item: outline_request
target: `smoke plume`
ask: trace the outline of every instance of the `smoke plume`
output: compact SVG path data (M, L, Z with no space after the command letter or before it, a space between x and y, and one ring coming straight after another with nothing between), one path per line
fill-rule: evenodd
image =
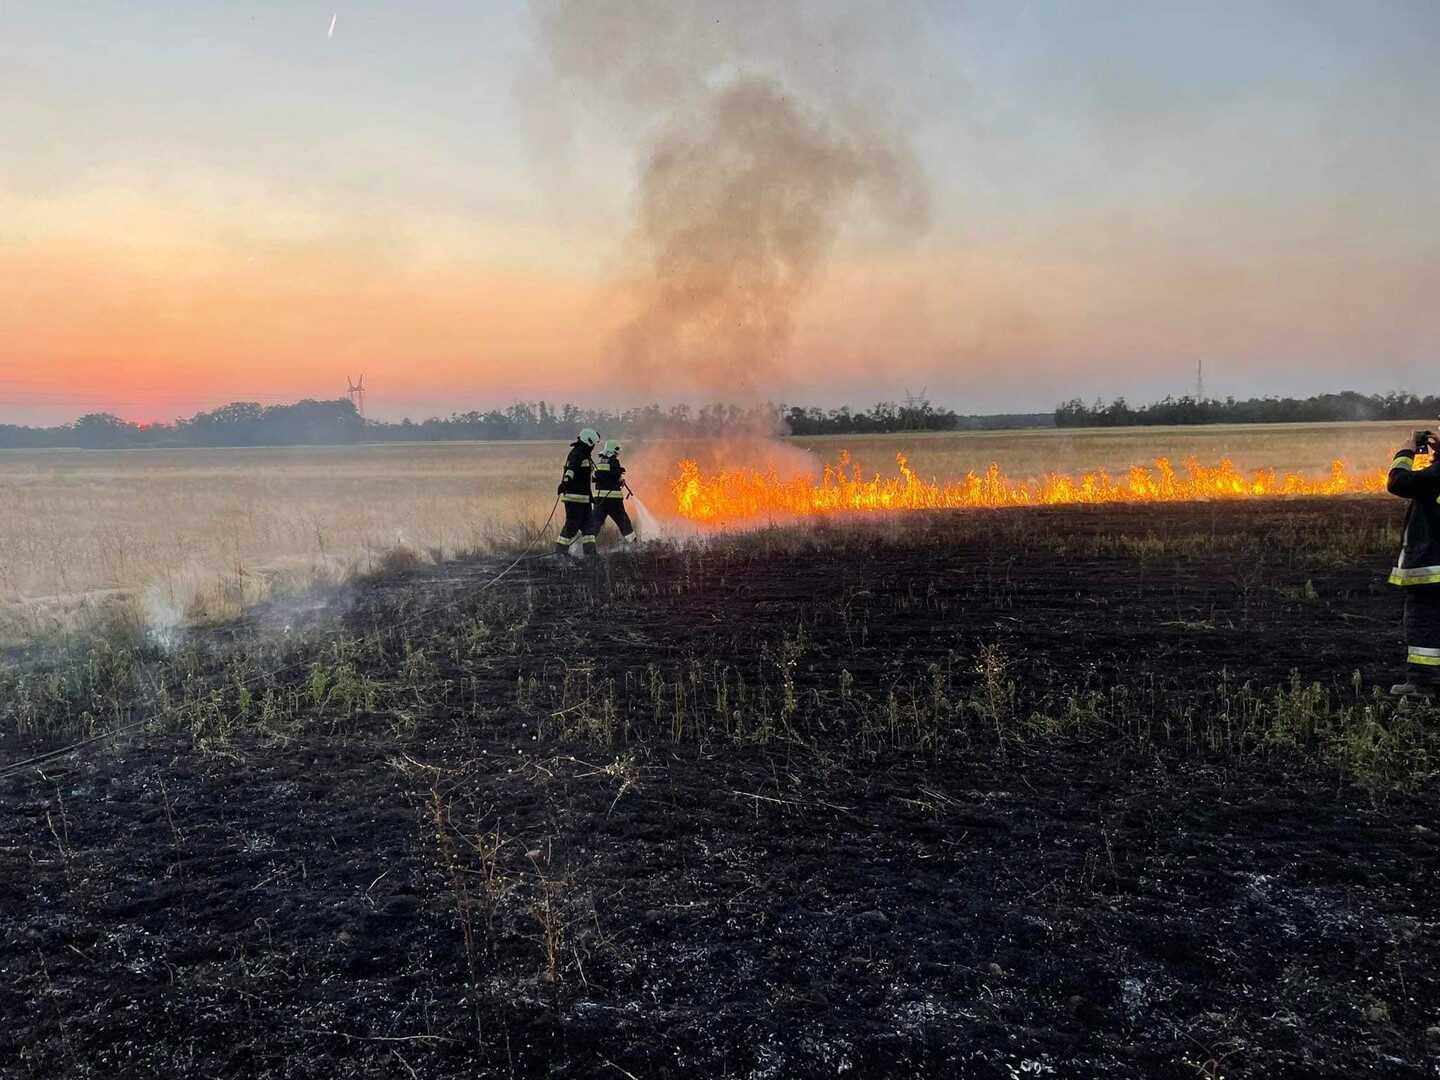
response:
M794 312L812 290L852 200L865 187L884 195L901 174L897 155L881 141L860 142L805 111L772 80L742 79L718 91L698 129L662 136L641 171L635 241L645 263L637 286L642 308L621 338L624 358L643 372L658 374L673 366L700 375L704 389L734 393L742 400L758 396L792 341Z
M531 11L539 55L538 86L549 86L549 104L582 102L593 118L623 133L636 152L634 214L625 261L635 312L615 344L630 387L670 395L689 389L720 400L754 402L771 391L792 343L796 312L821 279L827 259L847 226L913 233L927 216L925 186L904 139L881 123L864 76L863 44L872 35L862 7L837 18L833 5L751 0L723 4L686 0L534 0ZM553 140L558 126L549 122L542 137Z

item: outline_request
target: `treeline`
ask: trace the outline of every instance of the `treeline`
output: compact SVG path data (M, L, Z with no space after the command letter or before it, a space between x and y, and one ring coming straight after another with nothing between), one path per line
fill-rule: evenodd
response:
M368 427L349 399L334 401L305 400L289 405L263 405L256 403L234 403L169 424L135 424L108 413L86 414L70 424L46 428L0 425L0 448L45 448L128 449L172 447L223 447L344 444L364 441Z
M774 405L745 408L719 405L693 410L685 404L664 408L654 405L624 410L585 409L568 403L557 407L542 402L517 402L505 408L461 413L417 422L407 418L395 423L366 421L365 434L366 441L537 440L573 439L577 432L589 426L606 435L624 436L647 432L664 432L685 435L773 429L777 413Z
M568 404L556 407L544 402L518 402L507 407L415 421L407 419L394 423L362 419L349 399L329 401L307 400L287 405L234 403L172 423L135 424L108 413L87 414L70 424L46 428L0 425L0 448L69 448L102 449L329 445L371 442L490 440L567 440L587 426L610 436L645 434L712 437L738 432L787 432L799 435L886 433L910 430L933 431L995 427L1049 426L1053 422L1049 413L993 416L962 416L924 401L902 405L884 401L867 410L806 408L769 403L755 406L716 405L695 409L683 404L665 408L655 405L625 410L586 409Z
M1192 425L1234 423L1309 423L1345 421L1432 419L1440 415L1440 397L1395 392L1382 395L1368 395L1348 391L1340 393L1319 395L1301 399L1273 397L1238 400L1231 396L1224 400L1168 397L1150 405L1132 406L1121 396L1107 405L1098 400L1088 406L1079 399L1069 400L1055 409L1054 424L1058 427L1112 427L1158 425Z
M780 405L651 406L617 411L533 402L418 421L385 422L362 419L349 399L276 405L239 402L170 423L135 424L108 413L88 414L69 424L42 428L0 424L0 448L77 448L92 449L336 445L372 442L533 439L569 440L582 428L593 427L607 436L656 435L715 437L737 432L774 432L804 436L1047 427L1114 427L1118 426L1429 419L1440 416L1440 397L1405 394L1368 395L1348 392L1301 399L1268 397L1241 401L1168 397L1151 405L1132 407L1123 398L1086 405L1079 398L1066 402L1050 413L963 415L927 402L881 402L865 411Z
M779 416L785 430L794 435L836 435L928 431L987 430L1054 426L1053 416L1048 413L961 415L952 410L934 407L928 400L901 404L882 402L867 411L854 411L847 407L828 410L795 406L781 409Z
M924 400L914 403L881 402L866 411L842 407L828 410L770 403L754 406L716 405L693 409L686 404L664 408L654 405L622 411L583 409L570 404L555 408L544 402L515 404L503 409L459 414L417 422L406 419L394 424L368 423L366 438L372 441L395 441L571 438L580 429L590 426L606 434L627 435L660 433L687 436L723 435L728 432L782 432L796 435L857 434L1053 425L1050 413L962 416Z

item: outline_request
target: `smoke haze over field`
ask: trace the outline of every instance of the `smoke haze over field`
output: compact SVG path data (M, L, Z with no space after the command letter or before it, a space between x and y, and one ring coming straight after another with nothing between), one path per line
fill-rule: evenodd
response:
M549 78L631 133L636 155L635 217L624 259L636 312L615 341L620 371L643 392L701 392L747 403L767 396L792 343L797 308L813 293L842 229L854 219L912 235L928 217L928 196L918 167L902 138L870 109L860 44L883 18L881 8L852 7L836 19L834 6L753 0L719 6L705 2L536 0L532 16L541 57L540 86ZM818 54L836 66L808 63Z

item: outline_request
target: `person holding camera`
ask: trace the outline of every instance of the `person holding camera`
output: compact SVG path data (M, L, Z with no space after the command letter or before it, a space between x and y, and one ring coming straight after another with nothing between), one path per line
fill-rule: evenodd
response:
M1404 624L1407 647L1407 674L1404 681L1390 688L1393 695L1432 698L1440 686L1440 459L1434 456L1440 441L1431 431L1414 431L1410 444L1396 451L1386 485L1390 493L1411 501L1404 520L1401 552L1388 581L1405 589ZM1421 454L1430 455L1429 462L1416 469L1416 457Z

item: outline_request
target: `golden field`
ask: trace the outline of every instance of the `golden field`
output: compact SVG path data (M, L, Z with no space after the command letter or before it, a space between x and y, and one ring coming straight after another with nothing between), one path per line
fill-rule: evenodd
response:
M515 549L531 541L550 509L565 446L548 442L367 444L355 447L116 451L13 451L0 454L0 635L10 642L105 612L125 614L157 627L226 616L271 594L297 592L376 568L398 547L434 560L465 552ZM848 449L868 473L893 474L895 454L904 453L921 478L951 479L998 462L1012 478L1105 469L1115 474L1165 454L1177 465L1192 456L1209 465L1229 457L1241 471L1266 467L1321 475L1337 457L1356 469L1382 469L1413 424L1354 424L1057 430L796 438L775 445L633 439L625 454L632 483L656 514L664 513L674 461L689 456L707 463L758 464L772 454L782 473L812 468Z
M0 494L8 511L0 522L0 626L10 640L73 622L77 615L131 608L151 624L170 625L183 619L224 617L275 592L296 592L375 568L387 553L403 546L429 559L510 544L530 525L544 521L555 479L555 445L510 442L491 444L370 445L350 447L178 450L9 452L0 455Z
M1132 465L1146 465L1163 455L1178 467L1191 456L1210 466L1229 458L1241 472L1266 468L1320 475L1338 458L1354 469L1388 468L1394 449L1422 424L1405 422L1308 425L1233 425L1099 429L1050 429L1021 431L891 435L864 438L828 437L786 440L795 445L829 458L847 445L868 471L892 471L896 453L905 453L914 471L926 478L948 478L982 470L997 461L1008 475L1020 479L1048 472L1075 474L1103 469L1118 476Z

